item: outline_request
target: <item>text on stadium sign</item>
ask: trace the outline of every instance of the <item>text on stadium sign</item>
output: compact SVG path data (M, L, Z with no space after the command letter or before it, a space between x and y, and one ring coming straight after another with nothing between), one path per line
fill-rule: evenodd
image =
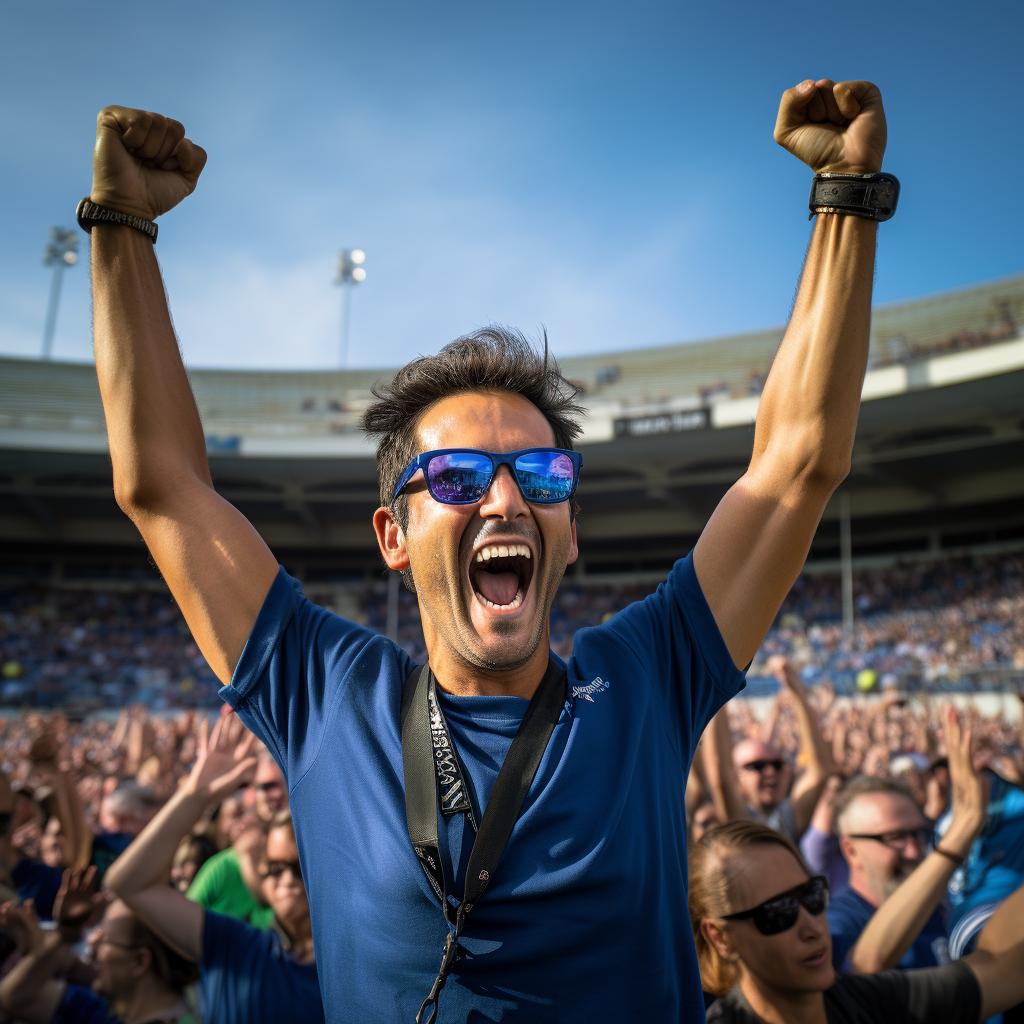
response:
M707 408L689 411L627 419L619 419L615 421L615 436L644 436L708 428L709 418Z

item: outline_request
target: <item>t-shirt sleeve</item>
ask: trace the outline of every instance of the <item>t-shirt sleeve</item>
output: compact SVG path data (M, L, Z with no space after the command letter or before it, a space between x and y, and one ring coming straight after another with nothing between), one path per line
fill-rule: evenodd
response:
M283 769L291 786L313 761L324 734L324 725L345 686L349 669L370 644L389 645L391 657L408 662L406 654L372 630L345 619L310 602L301 592L301 585L281 568L266 598L229 684L222 688L219 695L236 710L244 723L264 742Z
M842 978L830 993L838 1001L845 1002L851 999L863 1007L872 1020L884 1024L933 1024L940 1021L950 1024L977 1024L981 1013L981 990L975 976L967 964L955 962L940 967L910 970L892 970L873 975L860 975Z
M204 916L203 947L200 969L203 975L213 971L222 972L233 965L247 963L256 945L264 941L265 934L246 922L230 916L207 910Z
M111 1012L108 1001L94 993L90 989L74 984L68 984L63 998L51 1020L51 1024L121 1024L120 1019Z
M716 711L745 686L745 674L735 666L697 580L691 554L676 562L666 582L650 597L629 606L600 628L609 630L629 647L636 658L638 670L646 674L691 755L697 740Z

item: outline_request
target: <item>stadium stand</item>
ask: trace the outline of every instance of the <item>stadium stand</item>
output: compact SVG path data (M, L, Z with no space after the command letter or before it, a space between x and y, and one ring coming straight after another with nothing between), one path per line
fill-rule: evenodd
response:
M763 649L807 661L807 678L828 677L842 690L866 669L914 688L991 688L1016 684L1022 672L1020 554L1024 544L1024 335L1024 274L875 310L871 357L850 477L827 508L802 577ZM58 704L66 694L85 707L140 699L154 707L213 702L216 686L130 523L114 504L102 414L93 366L0 358L0 569L4 703ZM585 465L579 493L581 558L566 578L551 620L555 649L566 652L574 632L650 591L675 559L688 552L718 500L747 464L758 394L782 332L777 329L732 338L563 360L563 370L581 386L588 413L581 442ZM315 599L385 631L387 595L369 519L379 500L371 448L356 427L374 383L389 371L267 372L195 370L192 374L217 487L251 519L280 559ZM849 526L857 605L856 636L842 640L837 576L844 524ZM413 654L423 650L415 603L403 589L398 599L397 637Z

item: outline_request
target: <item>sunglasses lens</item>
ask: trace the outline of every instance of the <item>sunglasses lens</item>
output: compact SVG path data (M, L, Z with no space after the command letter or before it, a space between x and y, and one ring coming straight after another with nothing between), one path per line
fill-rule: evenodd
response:
M801 901L810 914L815 915L821 914L827 909L829 901L829 891L827 885L819 879L814 879L802 896Z
M519 456L515 461L516 477L526 501L545 503L552 503L564 501L572 494L574 482L575 468L572 459L563 453L553 451L545 452L541 451Z
M760 906L753 918L754 924L763 935L774 935L789 929L796 923L799 915L799 901L793 897L783 897Z
M427 464L426 480L430 493L438 501L451 504L473 503L480 500L486 491L491 479L493 468L491 461L485 456L467 452L457 452L431 458Z

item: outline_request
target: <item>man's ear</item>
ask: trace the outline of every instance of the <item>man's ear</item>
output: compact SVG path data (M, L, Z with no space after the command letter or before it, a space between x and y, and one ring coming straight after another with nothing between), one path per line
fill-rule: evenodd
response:
M410 562L406 548L404 532L394 519L392 512L384 507L379 507L373 515L373 524L382 556L387 566L393 570L402 571L410 568Z
M840 849L842 854L849 865L853 866L854 862L857 858L856 850L853 843L848 837L841 835L839 838Z
M705 917L701 922L701 930L706 940L717 952L721 959L730 962L736 962L738 957L729 934L717 921Z
M576 519L573 518L570 525L570 547L567 559L567 565L571 565L577 560L578 556L577 528Z

